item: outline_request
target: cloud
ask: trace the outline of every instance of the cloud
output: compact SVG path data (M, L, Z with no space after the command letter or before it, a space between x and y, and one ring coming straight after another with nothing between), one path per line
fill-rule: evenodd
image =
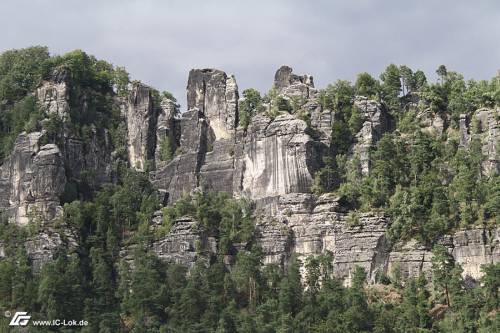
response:
M75 0L4 1L0 5L1 51L33 45L47 45L53 53L59 54L79 48L115 64L125 66L133 77L163 90L171 90L184 105L187 75L190 68L216 67L234 74L241 89L253 87L265 92L270 88L275 70L282 64L291 65L297 73L309 73L314 75L317 86L323 86L338 79L354 79L357 73L365 71L377 76L389 63L406 64L415 69L422 69L432 77L438 65L446 64L449 69L461 72L468 78L487 79L495 75L499 67L500 47L498 40L500 4L497 0L469 1L446 0L438 1L370 1L366 0L350 1L273 1L255 0L251 1L201 0L197 1Z

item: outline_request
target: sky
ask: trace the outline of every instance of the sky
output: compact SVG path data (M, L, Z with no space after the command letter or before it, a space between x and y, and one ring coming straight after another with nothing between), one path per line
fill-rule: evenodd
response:
M51 54L61 54L76 49L80 49L128 70L132 77L161 90L171 91L181 104L185 107L187 75L191 68L217 68L235 76L240 90L252 87L266 93L272 85L275 71L283 64L291 66L296 74L313 74L316 87L320 88L339 79L355 80L357 73L366 72L378 77L388 64L407 65L415 70L422 69L431 79L435 78L435 70L441 64L446 64L447 68L464 74L465 78L490 79L500 68L500 1L496 0L343 0L317 1L305 0L227 0L84 0L0 0L0 51L37 45L48 46Z

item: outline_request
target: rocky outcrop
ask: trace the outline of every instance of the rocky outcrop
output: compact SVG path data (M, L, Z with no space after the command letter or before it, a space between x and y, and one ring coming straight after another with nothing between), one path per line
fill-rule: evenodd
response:
M371 150L382 136L389 128L389 115L380 103L362 96L356 96L354 100L354 107L358 108L362 115L363 121L361 129L355 136L356 142L351 149L353 154L359 156L362 172L365 176L370 172L370 152Z
M336 277L343 279L348 283L355 266L360 266L365 269L370 279L374 279L378 272L385 272L390 248L385 234L387 229L388 221L385 217L375 214L360 214L352 221L336 196L329 194L318 197L312 194L293 194L281 196L277 201L277 209L272 216L268 215L259 220L256 233L264 253L264 264L276 263L284 265L294 252L304 264L306 257L320 255L328 252L332 253L334 273Z
M486 174L490 174L500 171L500 159L498 149L498 144L500 140L500 122L499 118L500 112L500 108L489 109L487 108L481 108L476 111L473 116L473 121L471 126L474 127L471 132L473 132L473 137L479 139L482 145L482 154L487 157L483 163L483 169Z
M238 122L238 88L235 80L233 76L227 76L225 72L214 69L194 69L190 71L187 86L187 104L188 110L197 108L205 115L209 122L216 139L228 139L233 135Z
M196 108L183 114L180 124L181 139L178 155L169 164L155 172L153 176L154 183L169 194L169 202L173 202L184 193L188 193L198 187L213 191L222 191L237 197L242 196L258 200L288 193L305 193L310 191L314 172L320 167L319 149L325 145L313 139L307 132L307 123L289 114L282 114L273 119L260 115L253 117L246 131L235 128L237 119L237 88L233 78L227 76L222 70L191 70L188 85L188 107Z
M174 221L172 228L167 235L153 242L152 247L153 252L157 254L159 258L167 262L179 264L192 268L198 259L207 259L212 254L217 253L216 241L214 237L209 237L200 229L198 224L194 219L189 216L185 216Z
M64 163L59 149L54 143L41 146L39 141L44 133L38 132L28 133L22 133L15 142L14 148L10 156L0 168L0 172L3 185L2 205L0 209L7 211L12 220L21 225L26 225L31 220L49 221L55 218L60 212L59 196L63 191L66 180L64 170Z
M443 238L439 242L446 247L453 256L456 262L461 265L463 271L462 275L466 278L479 279L483 274L480 266L488 264L500 262L500 228L495 228L491 229L484 227L479 227L471 229L458 231L450 235ZM432 249L421 244L414 240L401 244L396 244L390 254L389 259L387 272L389 276L393 276L398 270L403 279L414 277L424 274L427 278L431 278L432 258Z
M209 140L213 141L210 135L208 124L204 115L199 109L194 109L183 113L180 123L181 133L180 146L178 150L178 154L172 161L162 168L152 174L152 180L156 187L166 191L168 198L168 202L172 203L179 199L182 195L190 193L199 186L199 171L204 160Z
M127 129L127 147L129 162L132 167L141 171L145 170L147 161L153 159L156 143L156 124L157 118L155 111L151 89L143 84L138 83L133 85L132 89L129 96L126 115Z
M492 230L485 228L474 228L474 229L459 231L453 234L452 237L453 244L450 250L454 257L457 263L461 265L463 269L463 275L476 279L480 278L483 274L481 271L481 265L496 263L500 262L500 228L492 229Z
M309 193L312 183L312 175L319 167L319 143L315 142L306 132L307 123L288 114L282 114L272 120L264 116L259 115L253 118L248 130L242 162L243 173L241 183L241 194L252 199L260 199L290 193Z
M445 126L445 122L441 115L433 113L430 109L425 109L417 114L417 119L419 120L422 131L433 136L440 137L444 132Z
M310 98L316 91L314 88L313 76L309 75L297 75L293 73L293 69L288 66L281 66L275 74L274 81L274 87L278 93L289 98L295 97L304 99L305 100Z
M459 147L463 148L467 148L469 145L469 140L470 140L467 116L466 114L462 114L460 115L459 124Z
M36 90L35 95L44 110L49 114L55 114L64 120L69 119L70 104L69 106L70 88L69 82L70 74L68 69L62 67L55 69L48 80L44 80Z
M156 167L162 167L168 162L162 159L162 145L165 141L163 140L168 140L169 148L172 154L173 154L179 142L178 134L180 134L177 128L177 124L176 117L179 112L178 110L179 106L173 101L165 97L161 102L156 123L156 137L155 160Z

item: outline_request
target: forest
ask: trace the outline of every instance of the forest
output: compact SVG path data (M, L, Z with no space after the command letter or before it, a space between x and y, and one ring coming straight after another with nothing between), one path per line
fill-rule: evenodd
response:
M7 160L18 134L46 127L43 142L58 143L62 138L62 126L85 139L92 125L109 130L116 153L113 182L97 189L86 183L68 183L60 200L64 208L62 216L52 227L61 234L66 244L77 243L76 247L61 247L52 261L39 268L33 266L23 244L42 227L35 220L25 227L10 223L6 212L0 212L0 240L5 253L0 262L0 311L23 309L35 319L85 319L90 325L80 328L53 328L31 327L29 332L303 332L419 332L500 332L500 263L482 266L483 277L478 281L463 279L461 267L437 240L455 230L480 225L496 228L500 206L500 178L498 173L486 173L483 166L485 159L480 142L472 140L468 150L459 148L458 130L461 115L471 116L478 108L498 108L500 104L500 73L489 81L465 80L462 75L439 65L437 82L430 82L422 71L390 64L378 79L367 73L359 74L355 82L340 80L319 91L321 107L335 110L337 118L331 129L331 149L323 157L323 167L316 173L311 193L333 193L343 198L354 216L360 212L377 211L386 213L392 220L387 236L394 242L414 238L433 249L431 281L424 276L404 281L397 272L391 277L380 275L374 285L366 283L366 273L360 266L356 269L350 286L332 276L331 253L305 258L293 257L287 267L264 265L262 251L254 236L256 218L253 202L245 199L234 199L223 193L199 193L184 197L172 206L163 207L159 195L149 180L148 173L135 171L127 165L123 123L111 102L115 96L126 95L131 80L126 70L77 50L60 56L51 56L47 48L39 46L3 52L0 56L0 164ZM150 249L150 242L169 232L176 219L186 215L193 216L201 228L218 240L217 253L199 261L191 268L163 262ZM360 112L353 104L354 96L364 96L382 103L391 116L393 129L382 136L372 154L370 175L362 175L359 159L349 159L349 149L360 129ZM80 114L76 105L70 120L60 119L40 107L31 92L57 68L69 68L74 95L84 89L92 94L88 114ZM256 114L263 113L273 117L287 111L310 124L309 114L302 109L303 101L282 99L273 89L262 95L256 89L246 89L240 107L240 126L245 129ZM448 131L440 137L421 130L417 110L412 103L416 96L434 113L446 119ZM233 267L225 265L224 256L240 243L246 244L246 251L238 251ZM154 211L163 210L163 224L153 231L150 224ZM120 249L132 244L132 260L124 260ZM9 318L1 317L0 332L18 332L8 327ZM168 161L174 153L167 146L162 153ZM156 92L156 98L172 94Z

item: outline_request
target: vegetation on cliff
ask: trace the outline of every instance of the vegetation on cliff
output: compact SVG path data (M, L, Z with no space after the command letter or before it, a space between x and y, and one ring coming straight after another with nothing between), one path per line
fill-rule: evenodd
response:
M130 170L125 160L126 151L119 111L111 106L112 98L126 95L129 78L125 70L78 51L50 58L46 48L34 47L0 54L0 161L7 157L19 132L39 130L45 117L46 142L56 142L63 122L40 108L32 94L33 90L57 68L68 70L71 85L70 100L72 104L68 125L73 134L84 138L92 126L110 130L117 158L113 182L97 190L70 183L61 198L65 213L48 230L60 233L64 244L53 259L40 269L34 267L23 245L37 234L35 222L26 228L7 223L7 213L0 214L0 243L4 252L0 261L0 310L24 310L35 319L86 319L90 324L82 332L471 332L497 332L500 325L498 289L500 285L500 264L485 265L483 279L473 284L461 276L461 268L442 246L434 246L431 285L424 276L402 282L397 273L391 278L380 275L374 285L365 284L366 273L359 267L354 271L350 287L332 276L331 253L307 258L303 264L295 256L286 268L263 264L263 255L256 239L253 205L245 200L237 200L220 193L200 193L182 198L174 206L162 207L160 195L148 180L148 175ZM497 173L485 174L482 146L477 139L472 139L467 150L459 146L458 132L461 113L469 117L480 107L498 106L500 102L500 76L488 81L466 81L458 74L440 66L438 83L429 83L423 72L391 64L378 80L362 72L355 83L339 81L318 93L322 107L334 110L336 119L331 129L331 150L324 157L324 166L316 175L314 192L336 192L355 210L379 209L393 217L388 236L394 241L416 238L430 246L452 229L477 224L496 225L500 203L500 179ZM216 251L204 255L188 273L186 267L162 262L150 249L151 242L169 232L179 218L189 214L198 221L197 228L218 240ZM363 174L360 160L349 151L363 125L362 112L352 103L357 94L378 100L391 116L393 130L384 134L371 154L369 175ZM246 129L255 113L266 112L271 118L281 111L293 113L309 121L308 115L300 114L303 101L281 98L274 89L263 98L255 89L247 89L240 105L240 125ZM434 115L442 117L449 131L437 135L423 131L417 110L412 103L415 97ZM169 161L173 158L172 142L165 139L160 144L160 160ZM162 208L163 223L154 231L151 225L154 214ZM125 260L121 249L131 249L133 259ZM0 328L7 329L8 319L2 318ZM86 112L82 112L82 95L86 103Z

